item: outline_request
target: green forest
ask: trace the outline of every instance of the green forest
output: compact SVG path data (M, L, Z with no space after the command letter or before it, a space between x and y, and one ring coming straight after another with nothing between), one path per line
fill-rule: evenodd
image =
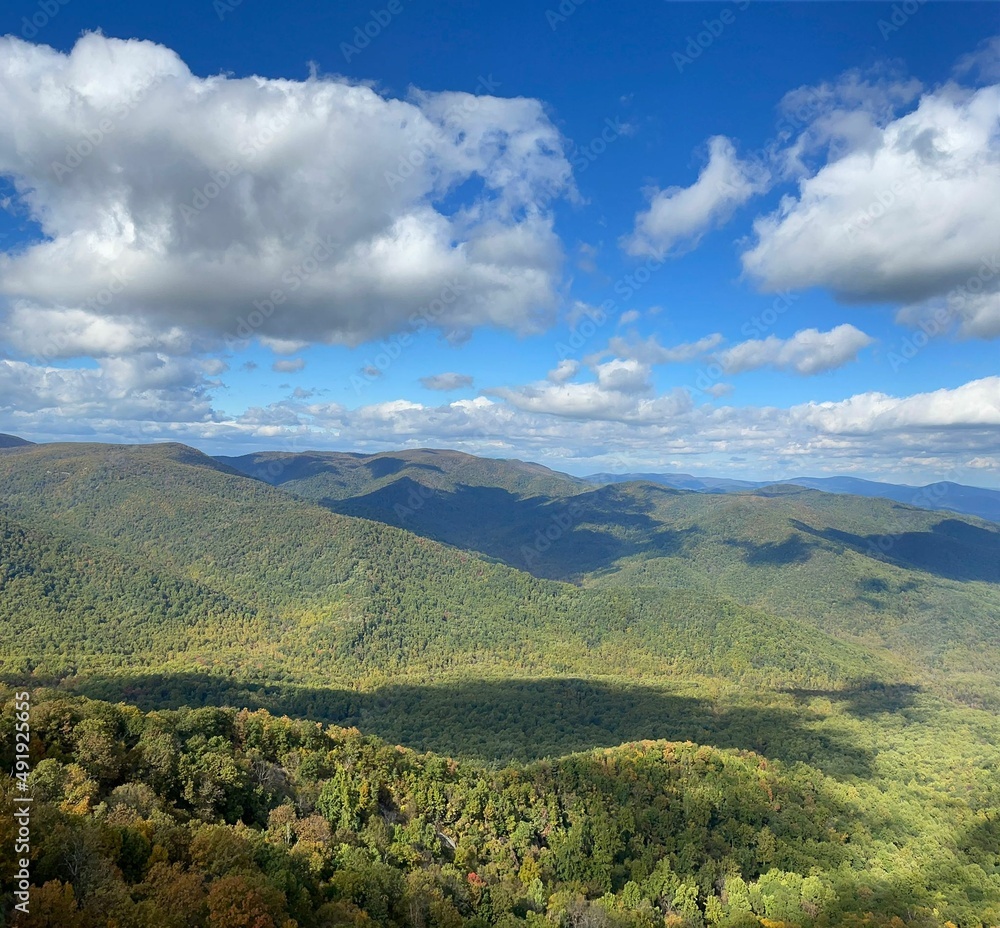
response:
M531 465L428 452L405 461L310 455L245 462L217 461L181 446L64 445L10 447L0 452L0 654L4 771L13 770L14 691L31 692L32 905L29 917L11 910L12 867L3 867L4 923L19 926L252 928L485 926L892 926L975 928L1000 924L1000 530L979 519L790 487L714 496L632 482L596 488ZM15 779L3 773L3 828L11 829ZM5 861L14 837L0 837Z

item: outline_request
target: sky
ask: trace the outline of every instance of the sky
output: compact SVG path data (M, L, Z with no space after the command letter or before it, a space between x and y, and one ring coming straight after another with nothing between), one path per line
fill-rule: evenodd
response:
M85 0L8 0L0 14L0 358L0 430L38 441L184 442L216 455L262 450L443 448L536 461L572 473L661 471L762 479L835 473L919 484L941 479L1000 487L1000 4L952 2L765 2L612 4L606 0L458 3L195 0L144 3Z

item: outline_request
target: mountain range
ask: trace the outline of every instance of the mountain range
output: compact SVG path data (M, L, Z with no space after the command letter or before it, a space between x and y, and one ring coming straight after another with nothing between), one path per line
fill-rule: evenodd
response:
M830 493L883 498L930 510L945 510L973 515L992 521L1000 521L1000 491L943 481L917 486L894 484L844 476L824 477L798 477L775 481L750 481L713 477L699 477L687 474L657 473L613 474L603 473L587 476L586 481L599 485L611 483L642 481L701 492L722 493L757 489L778 484L794 485Z
M100 817L127 800L141 810L139 785L159 782L178 820L256 829L260 840L290 846L271 817L321 815L328 830L314 873L428 873L510 894L509 912L541 914L570 892L630 914L621 924L636 924L641 898L679 926L760 924L758 917L800 925L982 924L1000 914L1000 861L995 852L1000 726L1000 525L970 515L923 508L879 496L823 492L792 483L707 492L646 479L598 484L533 465L431 449L368 455L317 452L212 458L184 445L31 444L6 438L0 454L0 672L7 683L39 693L38 731L50 764L38 797L60 797L50 813L68 829L114 827ZM528 837L482 838L497 816L449 780L458 763L469 765L468 782L537 783L546 817ZM281 730L283 715L325 725L332 741L309 762ZM326 890L323 898L369 910L367 890ZM304 925L322 926L317 901L296 908ZM530 812L519 792L510 802L510 830ZM657 799L666 775L684 781L674 800ZM91 777L93 802L72 798L80 776ZM771 792L763 808L753 794L759 776ZM128 863L106 859L105 873L129 874ZM578 868L579 860L608 860L607 869ZM153 762L170 743L181 759ZM464 919L476 908L450 895ZM73 881L54 862L51 879ZM356 729L376 741L355 744Z

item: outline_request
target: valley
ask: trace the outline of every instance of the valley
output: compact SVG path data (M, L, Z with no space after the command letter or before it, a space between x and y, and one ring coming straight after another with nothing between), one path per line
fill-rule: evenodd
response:
M597 486L533 465L430 450L365 456L315 453L217 460L180 445L9 444L0 454L0 659L8 725L14 690L29 686L35 698L35 783L54 828L89 843L128 919L169 918L176 901L130 883L130 861L102 848L115 836L176 868L199 858L169 850L168 831L182 826L251 860L229 874L257 887L262 909L305 926L398 920L392 906L423 905L445 921L590 917L628 924L707 924L889 925L904 912L912 925L980 925L1000 916L1000 859L996 856L1000 623L1000 526L972 517L785 485L711 495L642 481ZM472 800L485 785L510 805L502 822ZM40 872L64 881L60 852L50 848ZM151 738L174 758L153 763Z

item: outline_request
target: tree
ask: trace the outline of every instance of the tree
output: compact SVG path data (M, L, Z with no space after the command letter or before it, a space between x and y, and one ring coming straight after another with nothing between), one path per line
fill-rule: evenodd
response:
M213 882L208 894L208 923L211 928L278 928L269 900L261 889L253 885L242 875L235 875L221 878ZM270 902L274 905L276 893L272 890Z

